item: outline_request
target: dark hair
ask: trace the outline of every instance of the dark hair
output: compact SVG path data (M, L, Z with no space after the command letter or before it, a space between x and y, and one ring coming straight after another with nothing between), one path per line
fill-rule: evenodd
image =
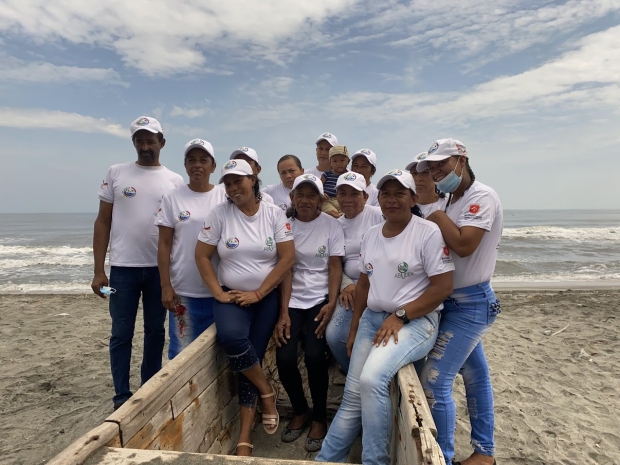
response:
M260 201L262 200L262 194L260 190L260 181L257 176L251 175L246 175L247 178L255 177L257 181L253 186L253 192L256 199ZM231 198L227 196L226 198L229 203L234 203Z
M293 160L299 169L303 170L303 168L300 160L297 156L290 154L288 154L283 156L279 159L277 163L277 168L279 172L279 164L284 161L289 160Z
M161 142L164 138L164 137L163 133L159 132L157 134L158 141ZM135 138L136 134L141 130L137 130L132 136L132 142L136 143L135 142ZM148 132L150 132L149 130Z
M411 212L412 214L421 218L425 218L424 217L419 207L416 202L416 205L411 208ZM413 197L414 196L416 195L414 190L413 189L409 189L409 190Z
M440 197L438 198L442 198L442 199L446 197L445 193L441 192L435 185L435 193Z
M468 157L466 157L466 168L471 179L472 184L475 180L475 175L473 171L470 166Z

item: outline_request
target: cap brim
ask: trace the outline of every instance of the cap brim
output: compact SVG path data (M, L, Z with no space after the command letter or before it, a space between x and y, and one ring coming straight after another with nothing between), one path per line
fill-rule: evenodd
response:
M454 155L429 155L423 160L419 161L415 169L419 172L425 171L428 167L427 161L442 161L451 157L452 156L460 156L457 154Z
M420 163L416 161L408 164L405 168L407 171L411 171Z
M412 189L412 186L408 185L404 182L404 179L399 176L388 175L384 175L379 181L376 185L377 189L380 190L384 183L390 180L396 180L404 187L409 188L407 189Z
M336 145L333 145L331 141L329 139L325 138L320 138L316 140L315 144L317 144L322 141L326 141L333 147Z
M150 132L154 134L157 134L162 131L158 131L158 130L146 127L139 127L137 128L131 132L131 136L132 136L137 132L141 130L144 130ZM163 135L163 132L162 133Z
M351 161L352 163L354 159L360 156L364 157L372 166L376 167L376 163L372 163L374 162L368 158L368 156L362 153L356 153L351 157Z
M220 177L219 182L219 184L223 183L226 176L233 174L243 176L251 176L254 174L249 174L243 171L239 170L231 170L224 175Z
M322 195L324 194L322 182L320 185L310 180L304 179L297 184L293 186L293 190L301 185L305 183L311 185L316 188L318 192Z
M365 192L365 188L363 188L354 183L346 181L336 185L336 192L340 186L349 186L360 192Z
M190 146L185 150L184 157L188 156L187 155L192 149L197 148L203 150L213 158L214 158L214 154L213 154L204 146L200 144L195 144Z

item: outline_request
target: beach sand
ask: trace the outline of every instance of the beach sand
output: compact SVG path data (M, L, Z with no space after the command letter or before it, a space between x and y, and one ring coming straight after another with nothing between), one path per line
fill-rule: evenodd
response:
M503 311L484 340L495 392L497 464L620 464L620 291L608 289L577 291L512 290L498 292ZM111 413L113 391L108 359L109 317L106 302L92 295L0 295L0 464L39 464L47 461ZM459 420L457 427L457 460L470 455L468 423L462 383L459 377L455 388ZM132 367L132 384L137 389L142 343L141 323L139 320Z

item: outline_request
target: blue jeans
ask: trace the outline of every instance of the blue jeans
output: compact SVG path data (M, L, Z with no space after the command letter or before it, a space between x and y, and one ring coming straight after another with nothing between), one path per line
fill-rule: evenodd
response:
M494 456L494 418L493 395L488 366L481 340L500 312L499 303L489 282L454 290L452 296L444 301L444 307L439 328L439 334L434 348L429 354L421 376L421 381L427 397L438 432L437 440L448 464L454 458L454 434L456 426L456 411L452 393L452 385L459 370L463 377L471 426L471 444L476 452L489 456Z
M217 339L227 356L232 371L237 373L237 382L239 405L247 407L254 407L258 399L259 390L241 373L262 362L268 344L279 316L279 297L276 289L268 294L260 301L247 307L242 307L232 303L222 303L216 300L214 304L214 317L217 330ZM224 292L229 288L223 287Z
M353 311L351 309L346 310L344 306L337 304L335 311L325 331L325 338L332 354L338 364L345 374L348 373L350 361L346 348L346 344L348 340Z
M168 357L170 360L175 357L192 342L202 334L214 321L213 310L214 298L197 298L182 296L178 296L181 307L177 307L174 311L169 311L169 344Z
M163 349L165 340L165 328L166 310L161 303L161 291L159 271L157 267L121 267L111 266L109 285L116 289L116 293L109 295L109 310L112 320L111 337L109 347L111 369L115 393L113 400L115 404L121 403L133 396L130 387L130 368L132 348L132 342L140 296L142 295L144 327L144 338L143 357L141 367L141 385L147 381L161 369Z
M398 331L399 341L396 345L393 338L384 346L377 347L372 344L372 340L384 321L390 314L366 309L361 318L353 349L342 402L329 430L316 461L346 462L353 442L363 427L362 442L362 463L370 465L380 464L387 465L391 463L389 453L393 422L392 406L389 391L391 381L401 367L424 357L431 350L437 336L439 314L435 312L413 320Z

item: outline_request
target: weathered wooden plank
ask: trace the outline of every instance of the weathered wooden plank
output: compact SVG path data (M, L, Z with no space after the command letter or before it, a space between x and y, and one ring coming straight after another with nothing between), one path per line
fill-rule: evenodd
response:
M240 430L240 417L238 413L224 428L220 433L209 449L207 451L208 454L229 454L234 452L239 434Z
M227 428L232 421L239 422L239 407L237 396L231 397L230 401L222 408L221 413L218 418L213 421L207 428L203 440L197 450L197 452L206 453L212 446L218 438L223 430ZM227 449L225 453L232 453L232 447L229 451Z
M431 431L436 438L437 432L436 427L424 392L414 367L410 364L402 368L398 373L398 378L400 387L403 394L414 406L417 415L416 418L419 426L427 428Z
M151 463L159 463L173 465L203 465L207 463L213 465L316 465L316 462L301 460L274 459L259 457L242 457L222 455L202 454L187 453L171 451L159 451L113 448L104 448L99 455L93 458L89 465L137 465Z
M71 444L58 455L48 462L48 465L80 465L84 464L86 460L109 443L119 436L119 429L116 423L105 422L79 438Z
M147 449L149 446L173 420L173 415L171 402L167 402L158 413L154 415L152 419L147 422L133 437L126 442L125 447L136 449Z
M420 431L420 435L418 447L421 457L422 457L421 464L426 465L446 465L446 463L440 448L435 438L435 434L428 428L422 428Z
M212 325L199 337L170 362L157 374L141 387L128 402L107 418L107 421L112 421L120 424L121 434L121 439L123 446L140 431L143 426L156 415L173 396L203 367L209 362L207 355L211 346L215 345L216 337L215 325Z

